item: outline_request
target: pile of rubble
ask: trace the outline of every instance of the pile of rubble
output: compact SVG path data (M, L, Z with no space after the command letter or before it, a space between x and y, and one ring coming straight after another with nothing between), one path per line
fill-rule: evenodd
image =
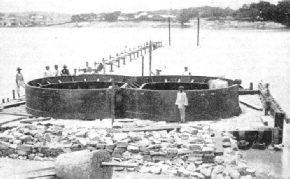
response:
M127 168L126 171L137 171L143 173L164 174L187 177L206 178L246 178L250 178L258 174L255 170L249 169L242 159L242 154L237 150L236 142L230 134L225 132L223 136L215 136L211 130L209 124L197 123L182 124L180 128L171 130L128 132L120 132L123 130L117 129L83 128L69 128L59 124L51 124L48 120L44 123L22 124L14 128L7 130L0 134L0 156L18 159L36 160L40 161L45 160L52 160L60 154L87 149L92 150L104 149L112 154L114 160L131 163L137 163L139 167L135 168ZM136 120L137 126L144 126L149 125L139 120ZM153 121L150 125L158 126L167 124L165 122L153 123ZM121 167L116 167L115 171L121 171L125 169ZM121 127L120 123L113 126Z

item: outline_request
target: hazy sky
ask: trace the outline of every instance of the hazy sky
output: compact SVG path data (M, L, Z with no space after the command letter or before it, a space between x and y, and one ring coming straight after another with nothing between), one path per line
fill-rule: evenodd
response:
M69 13L86 13L93 12L97 13L102 12L116 11L129 12L135 12L141 10L146 11L144 10L172 9L203 6L205 5L223 7L229 7L235 9L240 7L246 3L248 4L252 2L258 2L261 0L0 0L0 12L12 12L35 11L47 11ZM276 4L278 0L267 0L270 2Z

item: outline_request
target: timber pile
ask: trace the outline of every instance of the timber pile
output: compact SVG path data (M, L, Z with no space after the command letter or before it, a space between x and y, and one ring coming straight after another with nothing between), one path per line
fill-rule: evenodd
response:
M17 159L45 161L46 160L53 160L61 154L66 154L69 156L77 151L87 150L92 151L106 150L114 160L138 166L133 168L126 168L127 171L132 171L143 173L163 174L177 176L203 178L238 178L241 176L245 176L249 177L259 175L253 170L248 168L242 159L237 147L236 143L231 134L226 133L222 136L214 138L211 130L209 124L203 123L192 123L177 125L175 129L171 129L173 125L169 125L165 122L147 122L139 120L135 120L131 122L116 122L115 126L127 128L133 126L146 129L135 132L121 132L123 128L117 129L102 129L93 127L89 128L69 128L59 124L53 124L49 121L39 122L33 122L32 124L20 123L20 125L12 129L7 130L0 134L0 156ZM56 171L66 165L57 160ZM115 167L115 171L121 171L126 170L121 163L119 167ZM86 169L91 170L87 159L82 162L87 164ZM144 130L154 127L157 131ZM93 153L86 156L94 157ZM77 173L85 172L85 168L83 170ZM72 166L75 162L69 162ZM162 129L158 131L158 126ZM167 129L166 126L172 126Z
M283 122L284 119L286 123L290 123L288 122L290 121L285 112L278 103L272 96L271 94L270 96L270 104L271 112L274 117L276 120L280 120L279 123ZM258 87L261 95L261 99L265 98L265 94L264 92L265 88L264 88L263 84L259 83Z

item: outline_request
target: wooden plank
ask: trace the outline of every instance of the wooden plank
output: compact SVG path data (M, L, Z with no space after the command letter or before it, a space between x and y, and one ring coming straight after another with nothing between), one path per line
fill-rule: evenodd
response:
M239 99L239 101L240 103L245 105L251 108L256 110L263 111L263 107L262 109L261 107L254 104L251 104L250 102L243 100Z
M239 95L251 95L260 94L260 91L258 90L248 90L240 89L239 91Z
M133 132L148 131L153 131L168 130L180 129L181 127L180 125L176 124L174 125L158 126L153 126L138 128L124 128L119 130L122 132Z
M50 117L45 117L47 118L41 118L27 119L21 120L20 123L26 123L30 124L34 122L38 122L47 121L51 119Z
M12 101L8 103L3 103L2 106L4 109L7 108L13 107L25 104L27 102L23 101Z
M32 117L34 116L30 114L20 113L14 113L4 112L0 112L0 114L6 115L19 116L28 117Z
M35 171L23 174L23 177L30 179L42 178L46 177L44 178L55 178L56 176L55 169L47 169L49 170L45 170Z
M4 122L2 122L1 121L0 126L13 122L18 121L25 119L25 117L19 117L21 118L11 119L13 120L8 120Z
M136 119L115 119L115 122L132 122Z
M119 167L128 167L126 168L138 167L138 164L134 163L130 163L129 165L129 163L115 162L102 162L101 165L104 166Z

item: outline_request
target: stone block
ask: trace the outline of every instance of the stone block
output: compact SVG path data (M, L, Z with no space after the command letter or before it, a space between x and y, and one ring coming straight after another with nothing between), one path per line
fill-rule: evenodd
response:
M160 174L161 172L161 168L160 167L152 166L150 168L150 172L154 174Z
M118 147L127 148L128 144L128 142L127 142L120 141L116 143L116 147Z
M118 154L122 155L123 153L127 151L126 148L118 147L117 146L114 150L114 154Z
M107 144L105 148L106 149L110 150L114 150L115 148L115 144Z
M13 159L17 159L18 158L18 154L10 154L9 157Z
M113 124L113 128L122 128L123 127L123 123L119 122L114 122Z
M0 150L5 150L9 149L10 143L0 141Z
M22 144L18 144L17 147L18 150L29 152L31 151L33 146L32 145Z
M139 151L139 147L134 145L130 145L132 144L128 145L127 150L134 153L138 153Z
M27 151L17 150L17 154L23 156L25 156L29 154Z
M173 159L172 160L172 164L177 165L183 165L184 163L184 162L181 158L177 157Z
M144 166L142 166L139 170L140 173L149 173L150 171L150 167Z
M97 144L96 147L98 149L105 149L106 144Z
M89 146L96 147L98 143L97 141L87 141L87 145Z
M100 142L100 137L98 133L94 131L88 131L90 132L86 132L88 133L86 134L90 141L96 141Z
M187 147L189 150L196 151L202 151L202 145L200 144L191 144L187 145Z
M123 153L122 156L123 158L127 160L131 158L131 153L128 151L127 151Z
M114 133L113 138L114 141L122 141L124 139L128 138L128 134L126 133Z
M84 137L82 138L86 137L86 135L88 131L89 130L82 130L80 131L79 131L76 133L75 134L76 137Z
M152 162L152 157L149 155L144 155L143 158L144 161ZM159 161L161 161L160 159Z
M186 167L186 168L188 171L192 172L196 171L196 167L195 164L191 163L191 164Z

